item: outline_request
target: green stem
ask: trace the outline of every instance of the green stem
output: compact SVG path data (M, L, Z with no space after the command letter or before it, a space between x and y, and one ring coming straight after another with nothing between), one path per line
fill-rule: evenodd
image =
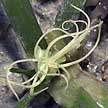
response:
M62 57L66 54L71 50L78 47L80 44L85 38L89 32L91 30L102 25L102 20L100 23L90 28L86 31L84 32L86 33L81 34L79 37L74 39L69 43L62 49L60 51L50 58L50 60L56 61Z
M86 33L80 36L76 39L77 38L74 39L70 42L62 49L49 59L56 61L62 57L66 54L71 50L75 48L80 45L80 43L83 39L84 41L85 36L89 33L87 31Z

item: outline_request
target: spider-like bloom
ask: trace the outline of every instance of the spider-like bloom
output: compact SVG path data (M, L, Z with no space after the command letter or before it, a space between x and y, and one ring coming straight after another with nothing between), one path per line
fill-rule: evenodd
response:
M78 63L82 61L90 55L94 50L98 44L99 42L101 30L102 21L100 21L100 23L91 27L90 26L90 19L88 15L82 10L75 6L71 4L72 7L79 11L83 14L84 14L87 19L87 21L81 20L76 20L76 21L69 19L71 20L68 20L64 21L62 25L62 29L58 28L55 28L50 30L43 34L37 42L34 49L34 58L30 59L25 59L16 61L11 64L7 70L7 81L10 88L17 98L19 101L19 98L17 94L13 88L12 85L16 85L21 87L30 89L30 94L34 93L34 88L41 84L44 80L45 80L46 76L60 76L65 79L66 83L66 88L68 88L68 83L70 76L70 75L66 68L67 67L71 66ZM80 45L82 41L86 38L92 29L95 29L93 28L98 28L99 30L97 31L99 31L96 43L95 44L87 54L81 58L77 60L67 63L66 64L66 59L64 64L64 61L62 59L69 51L73 50L73 51L77 49ZM37 63L36 71L37 71L31 78L24 82L20 83L11 81L9 78L9 76L12 72L10 71L15 64L21 63L24 62L33 62ZM48 35L47 34L54 32L52 31L59 31L63 33L63 35L61 35L58 37L57 37L49 43L47 48L44 50L39 47L39 45L43 38L44 38ZM61 49L58 51L53 52L52 49L55 44L63 39L67 38L70 37L73 39L70 42ZM71 33L66 31L65 24L67 23L71 23L75 26L76 30L76 31ZM83 30L79 30L78 23L82 23L85 24L85 28ZM61 73L60 74L59 69L62 69L63 71L63 73ZM51 70L56 70L52 72L51 71ZM48 88L43 89L44 90ZM31 82L33 83L30 83Z

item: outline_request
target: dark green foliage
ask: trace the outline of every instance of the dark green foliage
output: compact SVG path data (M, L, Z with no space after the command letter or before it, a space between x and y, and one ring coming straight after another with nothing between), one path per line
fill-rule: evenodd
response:
M29 0L2 0L2 2L9 18L10 22L12 25L17 35L21 41L23 46L24 46L24 48L26 52L29 56L33 56L33 51L35 44L39 38L42 34L42 32L34 15L33 16L33 11L31 6ZM44 40L41 45L42 48L45 48L46 47L46 43L45 40Z

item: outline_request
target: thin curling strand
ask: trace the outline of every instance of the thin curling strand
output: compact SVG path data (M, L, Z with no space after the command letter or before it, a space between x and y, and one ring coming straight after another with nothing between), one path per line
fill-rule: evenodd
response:
M66 20L68 21L64 21L62 25L62 28L63 30L68 30L68 28L66 29L65 26L66 23L70 23L74 25L75 25L76 31L78 34L79 30L78 26L75 21L71 20Z
M63 30L67 30L67 28L65 28L65 24L70 23L74 25L75 25L76 31L76 32L75 32L69 33L70 36L72 34L73 39L74 38L73 33L75 34L76 33L76 35L78 35L84 32L88 27L88 25L86 21L80 20L76 20L76 21L69 19L71 20L67 20L63 22L62 27ZM85 29L80 31L79 30L78 24L76 23L81 23L85 24Z

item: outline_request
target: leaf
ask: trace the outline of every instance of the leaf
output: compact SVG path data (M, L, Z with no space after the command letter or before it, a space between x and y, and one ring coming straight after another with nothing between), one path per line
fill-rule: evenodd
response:
M68 89L66 91L63 85L65 84L59 80L56 79L57 82L51 86L51 92L50 92L53 97L57 103L61 105L62 106L64 107L62 108L99 108L95 101L87 92L88 91L86 91L82 88L77 86L77 84L72 81L71 84L70 84Z
M74 81L80 86L86 90L96 102L103 106L103 108L107 108L108 104L108 87L104 85L105 84L95 79L95 77L90 75L83 71L82 73L81 71L81 74L76 71L76 74L80 74L80 77L76 77ZM72 72L72 67L71 70Z
M87 0L64 0L62 7L61 6L60 10L57 15L55 20L55 24L57 27L61 27L62 23L67 20L72 19L78 19L79 15L79 11L75 10L71 5L72 4L80 8L82 8L84 5L86 1Z
M102 108L106 108L107 108L108 104L108 89L107 87L103 85L104 84L100 82L93 77L91 77L88 73L82 72L81 71L79 66L77 65L72 66L69 70L68 68L68 70L70 74L71 78L69 81L69 86L65 91L65 86L66 84L64 80L60 78L61 79L54 79L51 84L50 90L49 91L50 93L56 101L58 103L64 107L62 108L101 108L100 106L102 106Z
M77 98L76 99L78 100L75 101L73 106L75 107L73 108L78 108L76 107L81 108L99 108L99 107L93 99L89 94L87 91L86 91L81 87L76 91L77 93Z
M1 0L3 4L5 9L6 9L7 14L14 29L17 34L17 35L21 41L27 54L30 56L33 56L33 52L35 44L39 38L42 34L42 32L38 23L34 15L33 16L33 11L31 6L29 0ZM44 39L42 43L41 42L41 47L44 48L46 47L46 43Z
M13 73L16 73L25 75L29 77L31 77L35 74L35 70L26 70L14 68L13 67L10 71Z

